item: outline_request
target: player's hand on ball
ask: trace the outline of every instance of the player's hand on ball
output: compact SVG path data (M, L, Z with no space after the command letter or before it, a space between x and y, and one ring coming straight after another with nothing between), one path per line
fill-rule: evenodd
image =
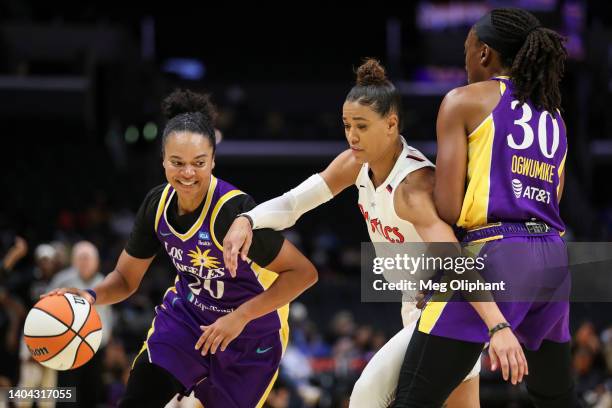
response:
M58 288L41 295L40 298L43 298L49 296L62 295L66 293L71 293L77 295L86 299L89 303L93 305L95 301L94 299L87 291L71 287L69 288Z
M228 344L240 334L249 320L245 318L242 314L236 312L232 312L218 319L212 324L208 326L200 326L203 332L195 346L196 351L201 348L201 355L204 356L210 351L214 355L219 347L222 352L227 348Z
M239 217L234 220L223 241L223 254L225 266L229 270L232 277L236 277L237 265L237 257L239 253L242 260L246 262L248 253L252 242L253 232L249 220L245 217Z
M522 348L516 337L510 328L505 328L493 334L490 340L489 349L489 354L491 361L491 369L494 371L501 366L503 379L506 381L510 380L513 385L522 382L524 375L528 375L528 364Z

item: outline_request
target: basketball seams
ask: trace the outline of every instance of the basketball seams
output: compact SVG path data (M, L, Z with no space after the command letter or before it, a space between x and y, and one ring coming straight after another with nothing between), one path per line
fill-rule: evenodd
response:
M40 362L45 362L57 356L67 348L77 336L76 334L68 341L67 341L65 345L54 354L50 356L49 356L43 360L36 360Z
M68 366L72 369L76 361L76 359L79 353L79 350L81 346L84 342L82 338L81 337L81 342L76 346L76 350L73 354L73 358L71 364Z
M46 335L40 336L24 335L28 337L34 338L49 337L56 337L64 334L68 331L74 331L73 329L60 319L53 315L47 311L38 307L35 306L31 309L35 309L40 311L44 313L60 323L67 328L66 329L65 331L59 334L55 335Z
M86 301L89 307L88 308L87 316L86 316L81 325L82 326L78 328L78 330L73 329L77 334L81 331L86 324L88 320L91 313L92 307L90 303Z
M72 305L70 301L67 297L65 293L62 297L68 303L69 309L71 313L71 321L69 326L70 326L71 328L75 321L75 316L74 311Z
M69 367L73 367L75 361L78 354L78 351L82 344L86 344L89 349L90 349L94 355L95 353L92 346L81 336L76 332L70 328L66 331L71 331L74 335L63 347L54 354L48 357L43 360L36 360L40 362L45 362L57 356L67 348L76 338L80 338L80 343L76 347L76 352L74 353L74 357L72 362ZM50 336L41 336L44 337L52 337Z
M68 326L63 322L53 315L46 311L37 307L33 307L32 309L36 309L41 311L48 315L54 319L60 322L65 326L67 327L67 330L58 335L35 336L26 336L28 337L35 338L39 338L43 337L47 338L54 337L65 334L67 331L71 331L83 341L85 341L84 337L80 335L78 331L76 331L70 326ZM88 319L89 317L89 312L87 317Z
M78 344L76 351L74 354L74 358L71 365L71 368L78 368L86 364L96 353L92 347L88 344L86 340L84 340ZM87 358L87 348L91 354L91 357ZM85 359L83 362L83 356ZM78 360L81 356L80 361ZM85 356L82 355L85 353Z
M84 337L83 340L82 344L83 344L87 345L94 355L96 352L93 348ZM89 334L97 332L102 330L97 330L92 332Z

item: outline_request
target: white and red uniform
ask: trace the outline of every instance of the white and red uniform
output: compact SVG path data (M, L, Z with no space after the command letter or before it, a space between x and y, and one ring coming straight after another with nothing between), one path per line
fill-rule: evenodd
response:
M411 173L422 168L435 166L419 151L409 146L402 137L403 149L386 180L375 189L371 180L369 167L367 163L362 166L355 182L359 192L358 205L364 218L372 242L404 243L423 241L412 223L399 217L395 211L394 196L400 183ZM404 328L386 343L371 359L355 385L351 396L349 408L366 408L387 407L394 399L401 366L406 350L416 326L420 311L412 301L403 301L401 312ZM466 380L478 375L480 368L480 359L466 378ZM412 294L406 294L409 298Z

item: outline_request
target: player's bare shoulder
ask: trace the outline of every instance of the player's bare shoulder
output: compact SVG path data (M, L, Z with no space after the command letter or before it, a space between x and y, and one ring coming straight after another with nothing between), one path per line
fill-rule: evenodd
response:
M455 88L448 92L445 96L440 108L439 118L450 117L462 117L467 130L473 129L485 118L490 114L498 103L501 98L499 82L495 80L478 82Z
M433 191L435 183L435 173L433 167L424 167L408 174L398 186L394 199L394 205L396 212L400 218L409 221L414 222L415 218L418 218L423 211L433 205Z
M458 108L462 108L468 111L475 108L481 108L485 105L489 105L493 102L496 103L499 99L499 83L496 81L482 81L455 88L449 91L445 96L443 103L455 106Z

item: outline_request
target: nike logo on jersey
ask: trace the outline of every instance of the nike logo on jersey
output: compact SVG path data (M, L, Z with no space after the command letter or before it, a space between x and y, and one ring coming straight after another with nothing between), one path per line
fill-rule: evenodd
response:
M267 352L273 348L274 347L270 347L263 349L258 347L256 351L257 354L262 354Z
M174 234L171 233L173 232L166 232L168 233L160 232L160 235L164 237L166 237Z

